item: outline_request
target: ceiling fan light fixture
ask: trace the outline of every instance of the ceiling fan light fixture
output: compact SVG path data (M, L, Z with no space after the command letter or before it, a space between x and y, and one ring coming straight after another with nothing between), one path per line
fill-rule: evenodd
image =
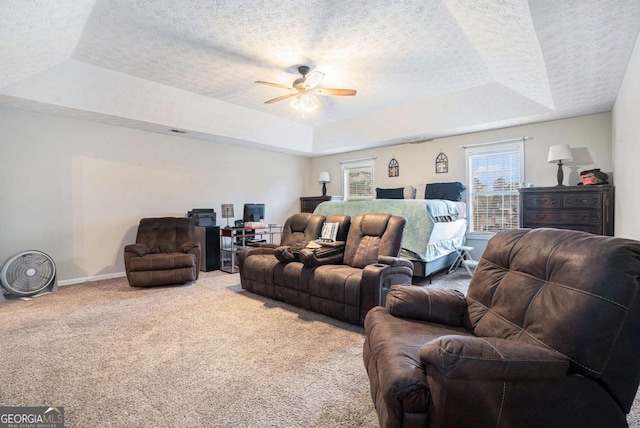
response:
M303 93L294 98L293 99L290 105L296 110L300 110L305 113L311 112L316 110L319 106L319 102L315 96L307 93Z
M305 77L303 84L304 88L309 89L315 88L323 79L325 75L321 72L317 71L312 71L309 75Z
M315 95L330 96L352 96L356 95L356 90L351 89L329 88L315 88L321 82L325 75L324 73L317 71L310 72L310 66L299 66L298 70L302 77L295 79L291 87L282 84L263 81L255 81L256 84L264 85L289 90L289 94L284 95L265 101L265 104L271 104L291 98L290 106L297 110L302 110L303 114L313 111L321 107L321 103Z

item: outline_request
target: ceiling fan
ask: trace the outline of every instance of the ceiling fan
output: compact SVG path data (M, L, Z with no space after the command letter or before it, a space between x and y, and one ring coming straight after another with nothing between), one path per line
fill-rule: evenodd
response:
M280 88L293 92L265 101L265 105L288 99L293 98L291 106L296 109L300 109L304 112L312 111L319 107L320 103L314 95L337 96L352 96L356 95L356 90L350 89L322 88L315 88L324 77L324 73L315 70L310 73L310 67L302 65L298 67L298 72L303 76L294 80L291 87L281 84L262 81L254 81L258 84Z

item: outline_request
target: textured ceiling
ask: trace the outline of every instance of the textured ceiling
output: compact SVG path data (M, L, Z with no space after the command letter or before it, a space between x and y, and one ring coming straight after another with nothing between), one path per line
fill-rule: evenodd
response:
M0 8L0 105L75 117L160 132L176 127L188 131L187 136L314 155L393 143L413 138L426 138L545 120L610 111L640 29L640 0L413 0L390 1L249 0L2 0ZM267 105L263 101L285 94L286 90L254 84L255 79L291 85L301 63L326 73L320 87L358 89L356 97L321 97L322 109L304 117L288 105L288 101ZM502 97L486 97L487 88L497 88Z

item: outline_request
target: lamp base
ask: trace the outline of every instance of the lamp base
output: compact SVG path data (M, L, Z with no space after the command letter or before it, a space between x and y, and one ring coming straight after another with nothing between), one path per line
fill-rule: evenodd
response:
M326 184L327 183L323 182L322 189L322 196L326 196L327 189L326 188Z
M558 185L557 183L556 187L560 187L565 185L563 183L564 177L562 166L562 161L559 161L558 164L557 179Z

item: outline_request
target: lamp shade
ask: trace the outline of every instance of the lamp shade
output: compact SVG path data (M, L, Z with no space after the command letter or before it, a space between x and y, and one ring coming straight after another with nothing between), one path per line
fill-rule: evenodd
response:
M320 172L319 176L318 181L322 183L328 183L331 181L329 172Z
M569 161L573 160L571 148L568 144L561 144L559 145L555 145L550 147L548 157L548 163L552 163L560 161Z
M223 204L222 203L221 208L222 213L221 214L222 218L233 218L234 216L234 205L232 204Z

